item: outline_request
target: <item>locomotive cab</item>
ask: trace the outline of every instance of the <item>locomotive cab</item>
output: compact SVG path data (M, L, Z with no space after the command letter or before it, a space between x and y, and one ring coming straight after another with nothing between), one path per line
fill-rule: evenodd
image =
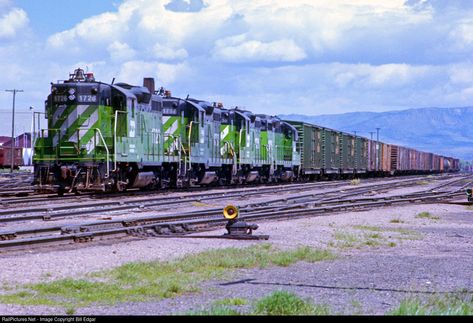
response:
M35 182L40 185L40 190L56 190L63 191L75 185L75 181L79 180L81 171L88 167L93 165L93 175L88 185L100 184L96 181L96 176L108 175L109 170L110 154L109 148L112 144L111 129L108 116L111 110L111 89L109 85L96 82L92 73L86 73L81 69L76 69L70 76L68 80L51 84L51 91L46 102L45 113L48 120L48 129L40 132L35 144L34 162L35 166ZM48 185L52 182L56 185Z

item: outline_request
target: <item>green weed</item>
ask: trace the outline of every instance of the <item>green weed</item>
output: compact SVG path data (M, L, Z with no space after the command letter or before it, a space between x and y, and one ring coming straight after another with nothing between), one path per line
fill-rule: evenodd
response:
M384 231L384 230L378 227L374 226L358 225L354 225L353 228L361 230L365 230L379 232Z
M42 283L25 285L21 292L0 295L0 303L15 303L27 305L64 305L68 307L87 305L91 303L102 303L111 304L128 301L144 301L150 299L173 297L182 293L198 291L198 283L206 280L226 277L233 271L240 268L264 268L270 266L287 266L299 261L313 262L336 258L331 252L324 250L318 250L306 246L291 250L279 250L268 244L264 244L245 248L229 248L212 250L184 257L174 261L164 262L137 262L129 263L108 271L99 272L82 279L65 279Z
M460 294L455 295L441 296L430 297L426 302L416 298L409 298L402 301L397 308L387 313L389 315L473 315L473 299L470 293L468 296Z
M331 312L328 307L324 305L315 305L308 301L302 299L295 294L284 291L277 291L261 299L254 304L252 314L259 315L327 315Z
M418 213L415 217L416 218L427 219L438 220L441 218L437 216L434 216L428 212L420 212L422 213Z
M248 304L248 300L241 298L224 298L224 299L214 302L214 305L220 306L218 305L225 306L239 306Z
M355 186L360 184L361 182L361 180L359 179L353 179L350 181L350 185L351 185Z

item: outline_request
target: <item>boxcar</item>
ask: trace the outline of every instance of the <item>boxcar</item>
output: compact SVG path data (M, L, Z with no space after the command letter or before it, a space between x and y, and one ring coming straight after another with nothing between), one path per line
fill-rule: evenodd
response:
M322 174L324 163L322 149L323 144L322 139L323 128L318 126L302 122L294 121L286 121L295 127L298 133L298 141L296 145L297 151L300 152L301 158L301 172L302 176L315 177Z
M355 141L355 165L356 173L366 173L368 169L368 139L362 137L356 136Z
M376 146L376 142L368 139L367 152L367 167L369 172L372 172L376 170Z
M391 145L383 143L380 142L381 147L380 162L380 169L383 174L383 175L387 175L391 174Z
M340 156L340 132L327 128L322 128L322 155L324 174L339 174Z
M12 153L11 147L5 147L1 146L0 149L0 168L11 168L11 151ZM22 148L18 147L14 148L14 168L18 169L18 167L23 165L23 163Z
M355 136L345 133L340 133L340 163L339 167L342 174L353 174L356 168L355 163Z

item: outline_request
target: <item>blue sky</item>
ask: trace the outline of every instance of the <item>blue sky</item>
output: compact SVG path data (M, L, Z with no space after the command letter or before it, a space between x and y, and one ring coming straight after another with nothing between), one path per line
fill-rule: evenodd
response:
M68 29L72 28L79 23L85 18L105 12L115 10L120 1L110 0L46 0L18 0L11 2L17 7L22 9L27 13L29 20L29 26L40 38L45 39L52 34Z
M10 135L12 96L5 89L17 88L25 90L17 96L17 133L30 129L31 115L27 107L34 106L36 111L42 111L52 81L62 80L77 67L88 68L100 81L109 82L115 77L117 81L141 84L143 77L155 77L158 85L170 89L174 95L194 97L223 103L227 106L243 106L258 113L276 114L297 113L313 115L365 111L382 111L420 107L453 107L470 106L473 101L473 1L413 0L290 0L99 0L0 0L0 67L3 76L0 80L0 135Z

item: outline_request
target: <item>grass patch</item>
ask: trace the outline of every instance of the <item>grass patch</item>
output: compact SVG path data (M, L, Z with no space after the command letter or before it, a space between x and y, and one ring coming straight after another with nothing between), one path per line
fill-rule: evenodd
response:
M209 206L209 204L204 203L196 201L191 203L192 205L193 206L198 207L202 207Z
M164 262L139 262L129 263L111 270L95 273L83 279L74 279L70 278L43 283L33 284L22 286L22 291L10 294L0 295L0 303L14 303L28 305L61 305L70 308L80 306L85 306L92 303L107 304L129 301L143 301L147 300L172 297L183 293L198 291L198 283L206 280L226 277L234 270L242 268L264 268L270 266L287 266L299 261L313 262L336 258L331 252L324 250L319 250L308 247L302 247L292 250L279 250L267 243L246 248L229 248L212 250L184 257L174 261Z
M378 227L374 226L358 225L354 225L353 228L361 230L373 231L378 232L384 231L384 230Z
M398 219L392 219L391 218L390 223L403 223L405 222L401 220L397 218Z
M66 315L71 315L75 314L75 309L72 307L66 308L66 312L65 310Z
M355 186L360 184L361 182L361 180L359 179L353 179L350 181L350 185L351 185Z
M330 246L341 248L351 248L356 246L360 243L360 239L357 235L341 231L335 231L333 234L333 238L338 241L335 243L329 243Z
M395 247L397 244L393 241L387 239L412 240L416 240L421 238L420 234L417 232L405 229L384 229L372 226L356 225L354 228L361 230L365 230L370 232L359 233L361 234L355 234L339 231L333 232L333 237L336 241L331 241L327 244L331 247L342 248L357 248L359 249L365 246L372 247L378 247L382 246L391 247ZM399 232L400 236L393 236L390 234L388 238L380 232Z
M428 212L420 212L422 213L418 213L415 217L416 218L426 219L439 220L440 218L441 217L435 216L433 215Z
M284 291L277 291L257 301L253 307L253 314L260 315L328 315L330 312L328 307L323 305L315 305L308 301L303 299L292 293Z
M242 312L237 309L217 303L212 304L211 309L187 313L187 315L261 315L272 316L295 315L330 315L330 308L325 305L314 304L308 300L303 299L296 295L296 294L285 291L275 291L269 295L255 301L249 311Z
M235 309L222 305L215 305L210 308L211 309L204 310L185 313L184 315L194 315L199 316L197 315L208 316L239 316L244 314L240 313L237 309Z
M416 298L410 298L403 300L397 308L387 313L389 315L473 315L473 295L455 294L457 295L439 296L430 297L426 302Z
M360 248L364 246L368 246L372 247L381 246L383 243L384 238L380 233L365 234L362 236L355 234L345 232L341 231L337 231L333 233L333 237L337 242L330 242L329 246L340 248Z
M248 300L241 298L224 298L226 299L219 300L215 302L214 301L214 305L221 306L240 306L248 304Z
M418 185L427 185L431 182L427 181L423 180L425 181L419 181L415 183Z
M362 315L363 311L363 305L357 300L351 300L351 305L353 309L353 315Z

